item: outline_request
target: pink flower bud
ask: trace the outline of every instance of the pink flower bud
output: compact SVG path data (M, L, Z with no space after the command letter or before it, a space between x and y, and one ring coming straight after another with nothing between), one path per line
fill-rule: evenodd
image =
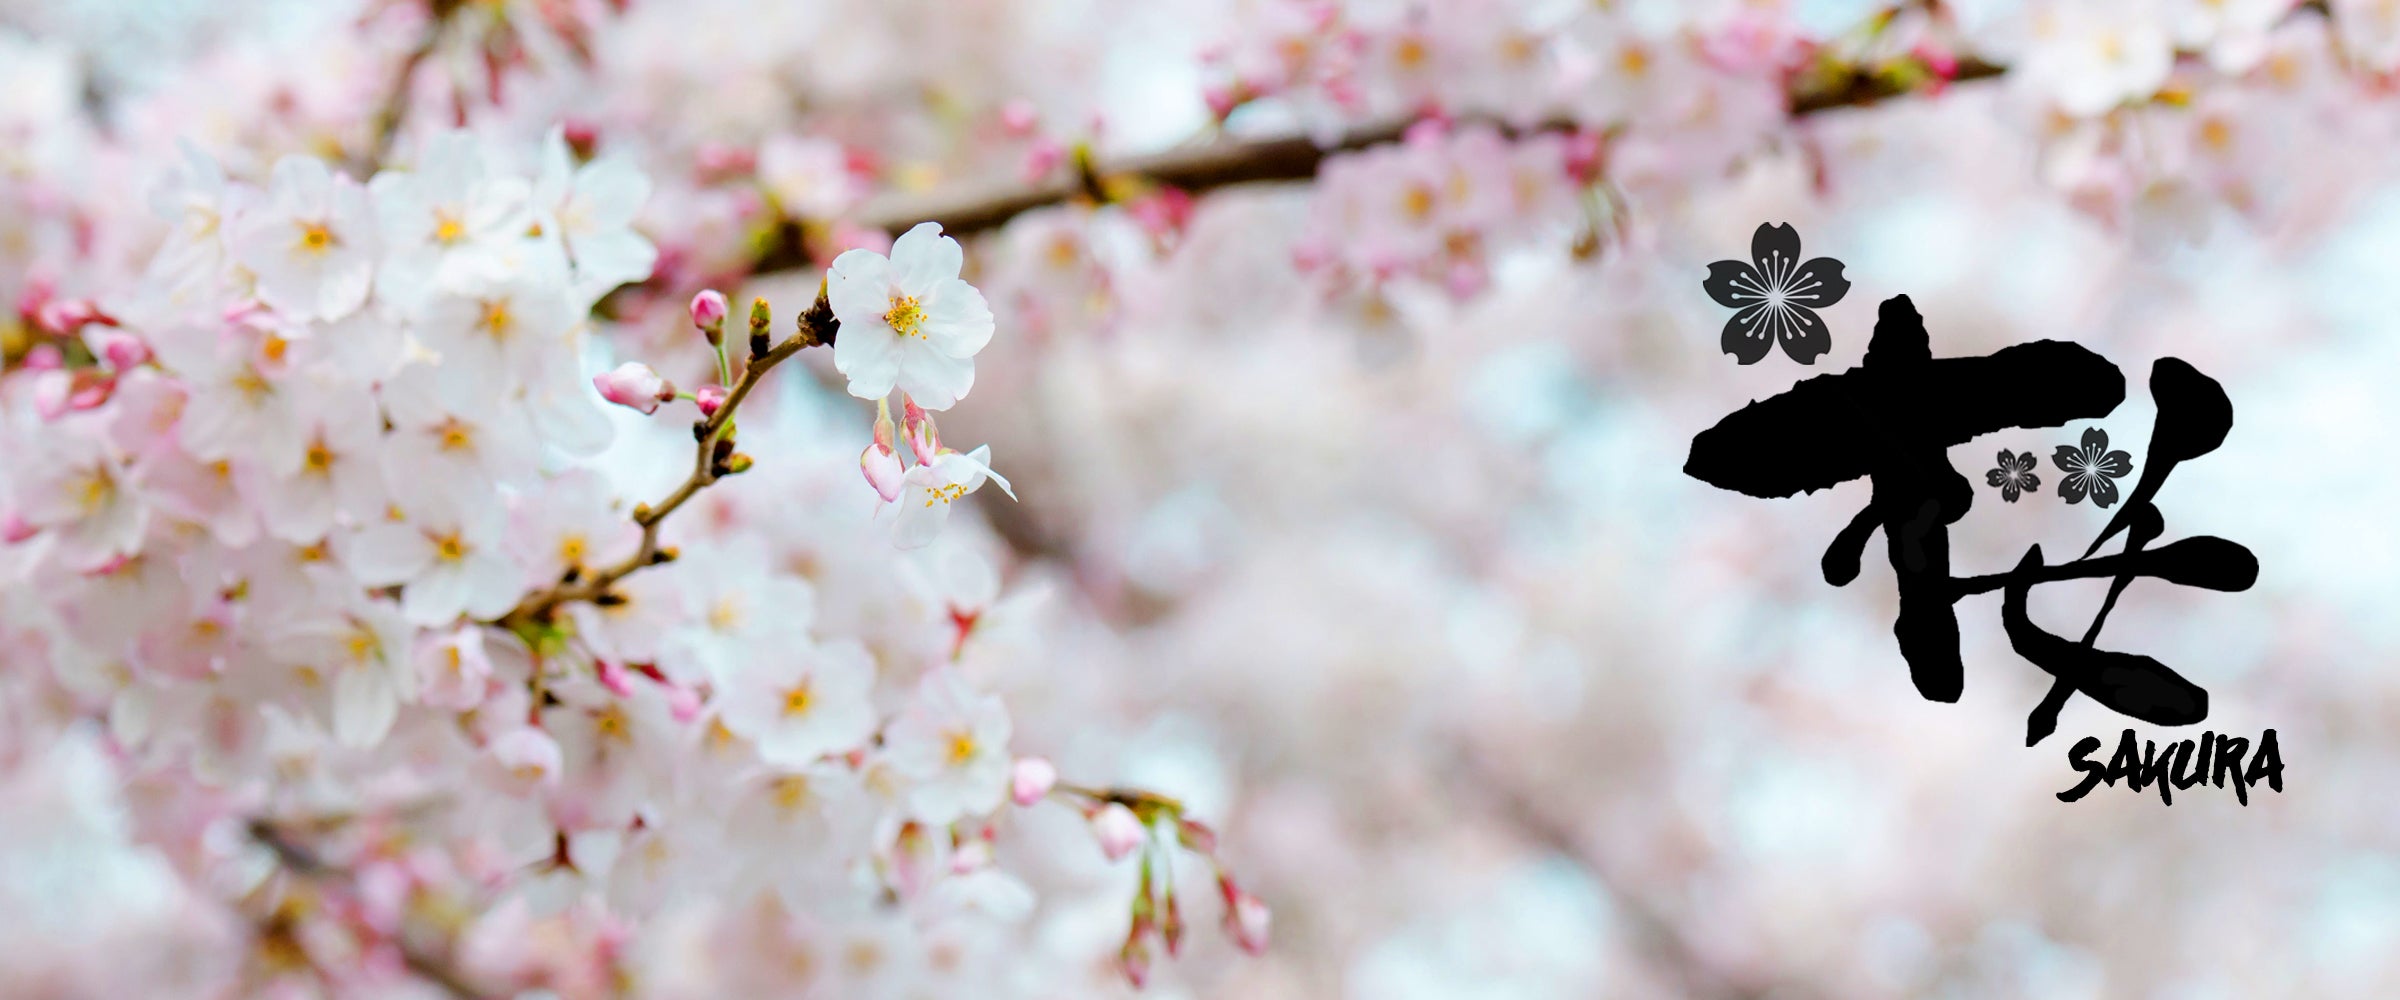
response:
M1055 785L1058 776L1055 766L1045 759L1038 757L1026 757L1016 760L1012 768L1011 785L1011 799L1019 807L1029 807L1042 800Z
M1091 824L1094 834L1107 858L1113 862L1123 858L1142 844L1145 832L1140 820L1130 809L1119 803L1110 803L1092 815Z
M1262 954L1267 946L1272 914L1262 901L1237 887L1230 878L1219 878L1219 888L1225 900L1224 930L1241 949L1254 956Z
M1213 119L1222 122L1242 101L1239 91L1234 87L1221 84L1212 84L1203 88L1203 97Z
M1119 970L1136 990L1145 988L1151 971L1151 953L1146 944L1138 938L1129 938L1119 954Z
M694 392L695 401L704 417L714 416L728 397L728 391L723 385L708 385Z
M490 748L494 757L512 777L523 783L550 786L557 784L562 766L562 752L556 741L542 729L532 726L523 726L504 733L492 740Z
M579 160L589 160L596 152L599 136L597 124L584 119L569 119L561 123L562 138Z
M112 368L121 372L144 364L152 359L152 353L146 344L138 337L118 329L110 328L94 338L99 354L107 360Z
M619 697L629 697L633 695L632 674L626 670L624 666L616 662L604 659L595 661L595 675L600 684L609 691Z
M668 704L671 716L677 723L688 724L699 717L705 707L705 703L698 691L688 687L670 684L666 687Z
M54 421L68 411L73 382L72 374L62 369L41 370L33 377L31 394L34 410L43 421Z
M608 402L637 410L647 415L655 412L660 404L675 397L674 387L648 366L637 362L628 362L611 371L593 377L593 385Z
M1180 843L1188 849L1206 855L1213 855L1217 847L1217 838L1215 832L1205 824L1192 819L1179 819L1178 824L1178 836Z
M966 875L977 871L992 863L993 857L990 843L980 838L972 838L959 845L952 855L950 862L952 875Z
M1038 110L1031 100L1021 97L1008 100L1000 110L1000 121L1004 129L1014 136L1029 133L1038 122Z
M904 398L904 423L907 440L918 464L931 464L938 458L941 448L938 431L931 416L911 399Z
M896 502L903 491L905 475L900 458L887 446L877 443L868 446L861 454L860 463L862 474L884 502Z
M1037 181L1057 169L1067 158L1067 148L1056 141L1045 137L1035 139L1026 151L1021 173L1022 177L1029 182Z
M35 323L39 328L55 336L73 336L88 324L116 325L117 321L99 308L95 303L85 299L51 299L44 302L36 312Z
M39 530L19 513L13 510L0 517L0 542L11 544L22 542L34 536Z
M723 324L729 312L729 305L725 295L714 289L706 289L695 295L689 305L689 314L694 325L698 328L713 334L721 332Z

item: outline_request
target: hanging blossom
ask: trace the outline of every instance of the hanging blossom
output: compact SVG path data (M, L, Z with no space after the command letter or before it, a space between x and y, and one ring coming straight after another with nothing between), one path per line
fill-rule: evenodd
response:
M928 222L911 228L893 243L890 257L864 249L851 249L836 258L827 276L827 297L843 331L835 350L835 365L847 378L851 395L879 400L897 388L926 409L945 410L969 393L974 383L973 357L991 340L995 320L981 292L959 278L964 255L957 241L940 234L940 224Z

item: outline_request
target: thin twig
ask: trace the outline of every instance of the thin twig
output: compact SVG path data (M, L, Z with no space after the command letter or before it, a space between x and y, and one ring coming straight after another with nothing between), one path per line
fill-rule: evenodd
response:
M464 5L462 0L431 0L428 4L429 18L420 40L403 58L383 99L370 118L370 134L368 146L363 152L359 172L362 177L377 171L389 155L404 121L416 72L435 52L451 15Z
M695 455L692 473L670 494L655 504L637 505L632 518L642 531L637 551L617 563L588 572L571 571L566 579L547 589L529 595L495 623L512 629L547 622L562 604L601 600L620 579L648 566L671 561L675 554L658 546L659 525L695 495L734 470L724 468L716 454L719 439L732 424L738 407L771 369L808 346L833 343L839 327L821 291L816 303L801 316L799 329L791 338L753 355L715 413L694 424Z

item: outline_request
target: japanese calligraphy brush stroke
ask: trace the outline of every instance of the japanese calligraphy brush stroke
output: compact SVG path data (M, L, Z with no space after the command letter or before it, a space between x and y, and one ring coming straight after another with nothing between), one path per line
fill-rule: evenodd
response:
M2104 417L2123 401L2126 382L2117 366L2085 347L2070 342L2045 340L2006 347L1986 357L1885 360L1872 350L1862 366L1805 380L1784 393L1748 405L1695 436L1684 472L1706 483L1759 498L1779 498L1824 489L1864 476L1931 445L1945 448L2009 428L2056 427L2075 420Z

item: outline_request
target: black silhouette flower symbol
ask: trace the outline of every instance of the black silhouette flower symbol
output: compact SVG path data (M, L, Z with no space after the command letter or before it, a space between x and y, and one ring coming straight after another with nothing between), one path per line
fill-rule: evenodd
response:
M2005 502L2015 503L2022 494L2038 491L2040 480L2034 470L2038 463L2032 452L2013 453L2003 448L1998 454L1998 467L1987 472L1987 484L2000 488Z
M2106 432L2096 427L2083 431L2080 448L2060 445L2053 456L2053 462L2064 474L2059 484L2059 493L2070 504L2081 501L2088 494L2096 507L2108 508L2118 500L2118 491L2114 481L2129 474L2133 467L2128 451L2108 449L2108 438Z
M1758 362L1778 343L1793 360L1807 365L1831 349L1831 334L1815 310L1836 304L1849 289L1842 262L1829 257L1801 260L1801 240L1792 226L1761 224L1753 235L1752 261L1725 260L1712 263L1703 289L1721 305L1737 310L1722 332L1720 348L1745 366Z

